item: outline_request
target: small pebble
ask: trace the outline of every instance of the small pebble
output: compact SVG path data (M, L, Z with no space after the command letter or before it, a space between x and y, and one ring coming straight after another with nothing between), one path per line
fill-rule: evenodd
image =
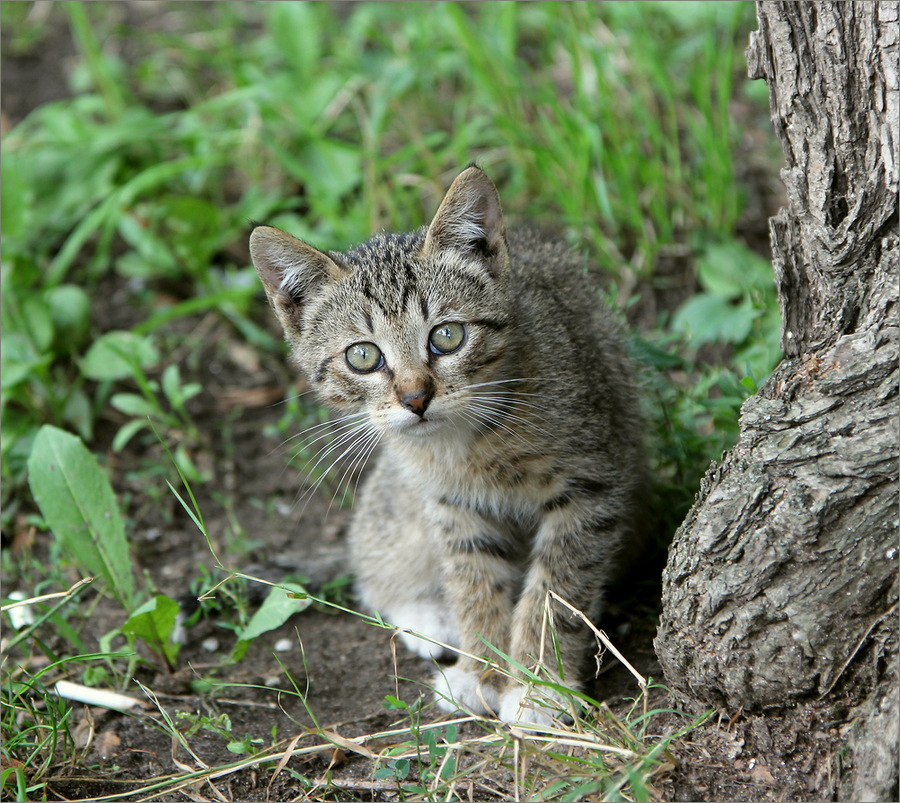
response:
M274 650L277 652L285 652L290 651L293 647L293 640L289 638L284 638L277 641L274 646Z
M35 623L35 618L31 605L23 605L9 610L8 613L12 626L17 630ZM26 600L26 595L21 591L15 591L9 594L9 599L17 601Z
M217 638L213 637L209 637L201 642L201 646L208 652L216 652L219 648L219 642Z

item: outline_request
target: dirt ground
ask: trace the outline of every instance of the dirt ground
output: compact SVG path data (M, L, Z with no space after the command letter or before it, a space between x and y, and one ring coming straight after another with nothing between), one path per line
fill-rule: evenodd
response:
M226 663L236 637L221 624L229 618L213 616L191 628L175 673L156 669L158 660L141 667L136 675L174 721L180 712L229 716L234 739L249 735L267 745L300 734L315 723L349 738L408 724L408 718L383 706L386 694L413 703L433 669L401 648L391 650L391 634L356 617L312 607L255 641L251 652L236 665ZM281 378L269 368L238 364L246 356L226 325L212 319L180 322L185 329L204 330L204 392L193 412L196 421L206 422L207 451L195 455L201 466L214 464L216 479L195 491L216 551L229 567L272 580L291 574L307 574L317 583L346 575L342 545L348 510L329 506L330 496L319 493L304 505L302 479L286 465L282 435L260 435L280 414L280 406L233 407L235 400L274 395ZM740 711L722 711L672 748L675 768L653 783L657 793L666 800L834 800L840 773L840 749L850 698L842 710L826 703L811 703L763 716L746 716ZM62 799L81 799L128 790L130 782L157 777L203 762L215 767L234 760L221 736L201 731L188 740L197 757L173 750L172 739L158 727L159 711L151 707L139 717L82 708L75 717L97 733L78 769L60 768L49 788ZM160 478L148 482L148 465L167 465L167 458L156 445L141 451L136 447L116 456L108 452L117 494L128 503L129 535L138 566L161 592L177 598L215 561L204 538ZM628 660L645 676L662 679L652 646L658 609L661 556L656 555L648 572L609 594L610 604L601 625ZM283 771L269 789L270 773L248 770L226 777L217 785L229 800L288 800L304 794L300 782ZM371 781L372 761L344 750L330 774L351 799L397 799ZM633 677L609 654L592 693L621 715L639 691ZM87 651L100 647L97 639L121 621L115 604L101 600L83 636ZM328 751L291 762L292 769L313 781L322 778L336 754ZM660 716L653 727L672 731L684 725L683 718ZM34 534L34 554L48 554L47 535ZM247 539L242 545L235 540L235 520ZM657 693L653 704L667 708L671 701ZM219 690L203 687L209 679L224 684ZM310 733L298 746L321 741ZM293 692L294 684L303 690L305 701ZM222 488L231 510L222 508ZM110 439L116 422L106 422ZM99 767L89 775L82 767Z
M348 574L341 552L348 511L332 505L326 492L305 500L301 475L286 464L285 436L263 434L283 413L278 401L295 381L276 356L250 354L228 326L212 315L179 321L184 339L204 344L182 366L183 375L205 386L190 411L203 430L205 447L192 454L200 468L214 471L214 480L195 490L215 548L229 567L271 579L299 573L321 582ZM142 665L137 674L173 720L179 712L229 716L234 739L248 735L267 744L303 733L313 722L346 738L384 730L409 720L384 706L386 694L413 702L432 671L423 661L391 645L390 633L353 616L311 607L280 628L257 639L249 655L235 665L224 664L235 638L218 618L205 619L190 631L175 673ZM833 800L838 793L854 684L866 683L864 674L850 674L844 694L761 715L722 710L672 748L674 769L653 783L659 797L668 800ZM183 766L218 765L234 760L222 737L202 730L189 740L196 756L173 750L172 739L157 726L158 710L134 716L83 708L76 713L83 733L94 729L83 758L74 769L62 761L48 787L59 799L81 799L137 789L142 780L183 770ZM106 450L115 488L128 517L128 531L138 566L161 592L180 597L214 560L206 542L164 483L175 475L160 448L135 441L120 456ZM609 595L610 605L602 625L622 653L646 676L663 679L652 648L664 554L648 560L644 576ZM62 60L73 49L64 33L37 53L19 57L2 52L3 127L14 124L35 105L66 94ZM349 799L396 799L396 795L372 783L372 761L349 751L329 751L290 763L295 771L314 781L328 771ZM753 155L766 131L749 131L745 176L750 198L743 226L746 239L763 250L767 244L767 218L778 206L777 167L765 171ZM285 771L267 788L272 773L249 768L218 780L217 787L227 800L288 800L303 794L301 782ZM95 320L107 328L127 328L135 323L124 285L112 277L96 296ZM622 712L638 690L630 674L608 655L593 695ZM115 606L101 599L83 636L88 650L100 647L97 639L121 621ZM694 288L675 282L655 293L645 314L673 307ZM46 535L17 533L16 547L47 556ZM99 446L110 442L121 421L112 418L100 422ZM661 717L657 727L676 729L684 720ZM268 311L260 291L258 321L268 322ZM190 793L196 801L213 794L208 787ZM213 679L224 684L219 691L197 682ZM173 358L187 360L187 350Z
M259 637L241 663L227 664L235 634L221 625L229 618L212 616L190 629L175 673L159 669L156 659L139 668L136 678L152 691L172 721L181 713L229 716L233 739L248 735L266 745L301 734L315 723L348 738L408 725L408 718L383 706L387 694L411 703L422 693L433 668L401 647L392 651L390 633L353 616L310 607L277 630ZM260 434L281 415L279 405L233 407L235 400L276 395L282 371L238 364L246 356L226 325L213 319L180 322L186 329L203 330L204 392L192 414L205 425L208 450L194 455L202 467L214 464L216 479L195 491L215 549L229 567L271 580L300 573L320 583L347 574L341 545L349 511L329 505L330 497L319 493L304 505L302 480L286 463L282 436ZM841 773L841 747L850 724L851 685L845 702L812 702L762 716L722 710L671 749L675 768L653 782L656 793L664 800L835 800ZM77 729L96 733L76 769L61 764L48 788L61 799L81 799L139 788L140 782L205 763L216 767L234 760L223 737L201 731L188 740L197 757L173 748L172 739L158 725L161 713L151 706L138 717L82 707L76 713ZM168 466L168 459L156 445L140 450L136 446L117 456L108 451L114 486L129 515L128 531L138 566L161 592L177 598L215 562L206 541L160 478L148 480L148 466ZM663 679L653 649L663 557L657 554L642 576L609 594L610 603L601 625L628 660L645 676ZM311 781L321 780L327 771L347 796L326 799L392 800L398 797L372 781L373 762L349 751L325 751L289 765ZM217 785L227 800L288 800L303 796L302 783L283 771L269 788L270 771L244 770L223 778ZM639 691L631 675L609 654L591 695L622 715ZM83 635L86 650L99 649L98 638L121 622L121 611L111 602L101 599ZM686 723L681 717L659 716L653 732L675 731ZM46 534L35 533L26 548L41 556L49 553ZM671 701L656 693L652 705L669 708ZM322 741L311 734L297 742L299 747ZM236 521L247 540L235 539ZM117 422L105 423L110 440ZM210 680L223 684L219 690L204 685ZM438 718L431 708L424 717Z

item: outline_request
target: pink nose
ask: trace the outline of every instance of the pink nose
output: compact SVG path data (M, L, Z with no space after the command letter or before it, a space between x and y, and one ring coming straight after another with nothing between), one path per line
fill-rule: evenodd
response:
M402 406L420 416L423 416L433 395L424 389L419 389L413 392L407 392L400 395L399 399Z

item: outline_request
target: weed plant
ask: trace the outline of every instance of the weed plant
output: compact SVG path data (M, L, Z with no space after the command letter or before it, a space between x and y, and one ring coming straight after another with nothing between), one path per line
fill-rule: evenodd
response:
M453 174L475 159L499 185L509 220L556 229L600 267L598 289L627 315L672 280L671 264L682 266L676 280L693 288L677 309L637 317L632 346L644 377L663 538L669 537L687 510L703 469L735 441L739 406L777 362L779 323L770 266L735 235L744 200L733 171L741 128L733 101L766 106L745 82L742 53L754 16L747 3L182 3L73 3L0 5L5 53L30 53L68 30L77 52L65 100L44 104L2 131L2 524L5 541L28 524L52 531L51 561L43 568L3 551L4 583L27 588L32 599L56 591L55 599L32 601L38 619L20 632L50 663L36 671L35 654L5 640L2 672L3 794L25 800L40 797L63 756L73 756L67 703L51 692L59 677L128 687L135 666L107 641L105 658L86 652L78 635L91 611L65 583L60 565L73 567L119 601L124 614L115 638L149 643L161 664L177 664L172 602L133 574L128 542L105 476L105 452L157 448L156 429L185 481L214 486L219 478L191 457L211 450L209 422L197 419L199 346L178 328L205 315L225 323L234 339L261 356L278 352L245 243L251 220L265 220L326 248L346 248L380 229L407 230L426 223ZM386 749L369 748L386 734L351 742L378 765L365 797L386 786L408 799L453 799L476 793L529 799L648 799L654 778L667 769L668 736L655 732L644 689L637 709L622 720L594 701L589 718L546 738L478 720L479 736L460 735L475 722L426 724L420 702L385 701L409 721ZM231 734L246 756L233 764L147 783L146 795L163 794L252 765L290 773L285 755L349 745L322 732L260 748L241 734ZM94 484L74 497L99 500L95 510L60 509L60 498L33 469L63 442ZM343 493L324 472L329 441L299 443L293 464L335 498ZM274 427L286 437L327 420L307 396L290 397ZM248 615L239 623L242 650L265 628L301 607L283 595L259 618ZM341 786L327 775L302 783L339 798ZM197 727L221 734L229 730L224 719L211 719ZM183 733L160 713L159 726Z

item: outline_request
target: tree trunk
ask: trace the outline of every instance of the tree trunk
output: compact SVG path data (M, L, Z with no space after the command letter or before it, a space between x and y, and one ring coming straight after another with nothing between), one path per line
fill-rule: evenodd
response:
M898 3L761 3L757 4L759 30L752 34L747 52L750 77L767 79L774 130L783 145L788 206L770 221L774 269L783 319L782 342L785 358L758 393L743 404L738 445L707 472L692 510L676 534L663 579L663 612L655 644L668 684L698 702L731 708L760 709L829 694L858 654L867 649L878 667L875 691L861 704L851 740L857 773L842 792L857 799L895 798L897 768L898 428L898 190L900 130L898 88Z

